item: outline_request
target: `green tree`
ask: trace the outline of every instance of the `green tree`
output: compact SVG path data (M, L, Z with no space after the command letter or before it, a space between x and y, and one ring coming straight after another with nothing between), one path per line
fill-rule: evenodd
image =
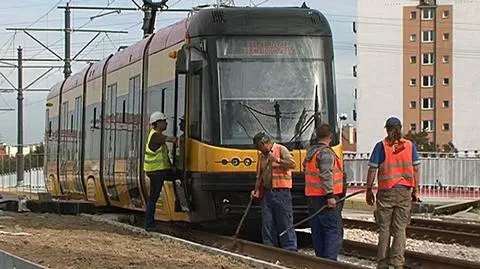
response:
M439 151L439 147L429 140L428 135L428 133L424 131L416 133L410 131L403 137L410 140L416 144L418 151L423 152L435 152Z

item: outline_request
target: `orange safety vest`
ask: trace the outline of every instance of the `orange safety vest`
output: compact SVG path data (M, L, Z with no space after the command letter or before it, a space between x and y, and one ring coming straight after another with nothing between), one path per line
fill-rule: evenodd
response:
M408 140L402 139L399 141L404 144L404 149L398 153L394 153L394 147L389 145L387 141L383 139L383 143L385 154L385 161L379 165L378 176L378 189L389 189L396 185L403 185L409 187L415 187L414 176L414 172L412 156L412 142Z
M321 176L321 172L317 165L317 159L320 152L318 150L311 160L306 164L305 177L305 184L306 182L305 191L305 196L323 196L327 195L326 189ZM333 171L332 180L333 178L333 194L341 194L343 191L343 180L344 176L343 169L343 165L341 161L336 154L332 151L335 157L332 169Z
M292 177L291 170L286 168L281 167L277 164L276 163L272 163L272 188L287 188L291 189L292 187ZM274 143L272 148L273 154L276 158L281 158L281 145L276 144Z

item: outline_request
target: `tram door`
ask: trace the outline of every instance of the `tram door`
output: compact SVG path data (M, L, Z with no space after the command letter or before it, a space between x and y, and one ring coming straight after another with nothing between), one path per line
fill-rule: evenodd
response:
M175 197L175 212L190 212L190 199L188 199L185 168L186 161L185 146L185 128L186 124L185 101L185 91L187 84L187 75L186 64L185 49L183 48L177 52L177 56L175 78L175 117L174 136L178 137L179 141L178 145L174 145L174 150L173 163L175 167L175 179L174 183Z

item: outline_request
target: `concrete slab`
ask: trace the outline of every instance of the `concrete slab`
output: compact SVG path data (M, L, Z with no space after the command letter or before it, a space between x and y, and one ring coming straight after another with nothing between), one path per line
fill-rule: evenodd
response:
M45 267L27 260L4 251L0 250L0 268L5 269L47 269L47 267Z
M31 200L27 200L27 208L33 212L51 213L64 214L73 214L75 215L83 213L93 214L96 210L95 204L91 202L78 200L51 200L47 201Z

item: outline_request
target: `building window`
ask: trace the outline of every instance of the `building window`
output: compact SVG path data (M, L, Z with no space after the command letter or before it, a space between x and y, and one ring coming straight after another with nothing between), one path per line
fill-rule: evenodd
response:
M449 56L448 55L444 55L442 58L443 63L448 63L449 61Z
M416 79L412 78L411 80L410 78L410 86L416 86Z
M413 132L417 131L416 130L416 125L417 124L414 123L410 124L410 130Z
M423 9L422 12L422 20L433 20L434 16L434 9Z
M449 33L444 33L443 35L443 39L444 41L449 39Z
M422 101L422 109L425 110L429 110L434 108L434 102L433 98L423 98Z
M416 62L416 56L410 56L410 62L411 64L415 64Z
M432 75L428 76L423 76L422 79L422 87L433 87L434 85L434 76Z
M416 41L416 34L411 34L410 37L410 41L412 42Z
M434 62L434 54L432 53L426 53L421 55L423 55L422 59L423 57L423 65L432 65Z
M423 131L430 132L434 131L435 127L434 125L434 121L432 120L423 120L422 122L422 126L421 126Z
M422 34L422 42L433 42L434 40L434 32L432 31L423 31Z
M445 131L449 131L450 129L449 123L443 123L443 130Z
M449 108L449 100L444 100L443 103L443 108Z
M410 101L410 103L409 107L412 109L416 109L416 101Z
M410 19L415 20L417 16L417 12L416 11L412 11L410 14Z
M443 81L443 85L449 85L449 78L444 78Z
M442 14L442 18L444 18L444 19L449 17L449 10L444 10Z

